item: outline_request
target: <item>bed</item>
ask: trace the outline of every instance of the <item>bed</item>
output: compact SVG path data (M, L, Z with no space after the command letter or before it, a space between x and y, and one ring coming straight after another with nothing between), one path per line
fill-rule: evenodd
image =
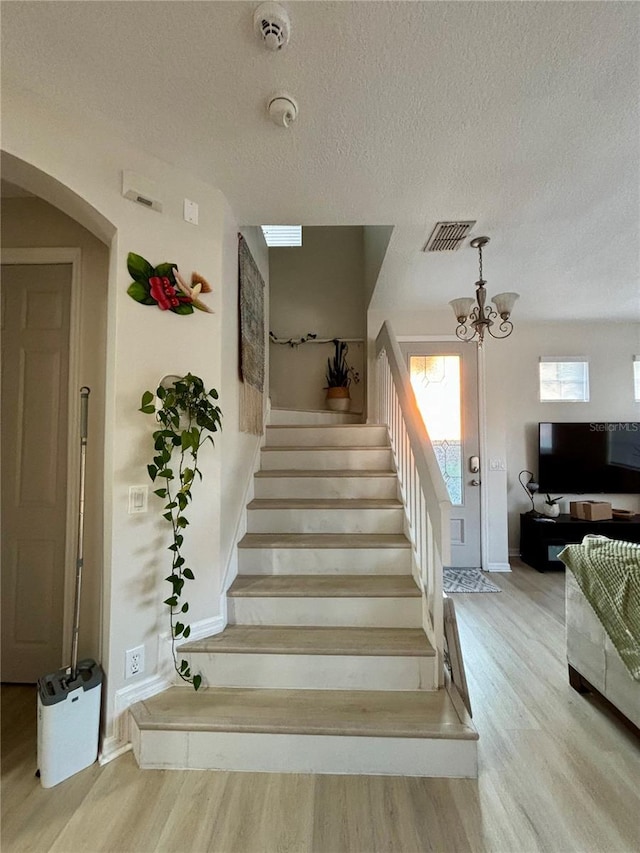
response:
M603 697L630 728L640 735L640 545L613 541L599 536L587 536L580 545L568 545L559 556L566 566L566 648L570 684L581 693L594 692Z

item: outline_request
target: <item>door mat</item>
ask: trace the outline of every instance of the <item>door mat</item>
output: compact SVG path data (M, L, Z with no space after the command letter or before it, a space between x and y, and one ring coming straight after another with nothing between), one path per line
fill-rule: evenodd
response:
M473 568L469 569L462 569L447 567L443 567L443 590L447 593L498 593L502 590L492 582L488 580L484 574L478 569Z

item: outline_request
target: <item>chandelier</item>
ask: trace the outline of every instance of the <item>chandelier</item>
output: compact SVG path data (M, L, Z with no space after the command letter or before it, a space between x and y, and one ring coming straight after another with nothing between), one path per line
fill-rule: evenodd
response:
M475 300L470 297L462 297L449 301L459 325L456 329L456 336L463 341L469 341L478 340L479 346L483 343L485 332L497 339L508 337L513 330L513 325L509 318L515 302L519 297L519 293L507 292L498 294L491 300L495 306L495 310L486 304L487 297L483 275L482 249L489 241L489 237L484 236L473 239L470 244L473 248L477 248L479 253L479 278L476 284ZM497 317L502 321L496 326Z

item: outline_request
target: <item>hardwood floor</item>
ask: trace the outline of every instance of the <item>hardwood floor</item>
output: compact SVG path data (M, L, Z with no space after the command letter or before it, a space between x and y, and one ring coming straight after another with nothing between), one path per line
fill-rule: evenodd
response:
M640 848L640 742L593 699L580 696L569 687L564 652L564 573L541 574L516 564L511 575L492 575L503 593L454 595L476 726L479 731L480 778L476 781L378 777L248 774L202 771L139 771L130 752L101 769L96 764L54 788L44 791L35 777L35 689L11 685L2 689L2 851L146 853L150 851L237 853L358 853L389 852L558 853L636 853Z

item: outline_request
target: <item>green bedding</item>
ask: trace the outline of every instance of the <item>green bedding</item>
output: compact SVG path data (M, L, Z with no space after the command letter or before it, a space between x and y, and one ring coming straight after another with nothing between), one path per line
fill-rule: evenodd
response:
M572 571L583 593L601 622L622 660L633 678L640 681L640 545L608 539L600 536L590 535L584 538L581 545L567 545L559 555L559 559Z

